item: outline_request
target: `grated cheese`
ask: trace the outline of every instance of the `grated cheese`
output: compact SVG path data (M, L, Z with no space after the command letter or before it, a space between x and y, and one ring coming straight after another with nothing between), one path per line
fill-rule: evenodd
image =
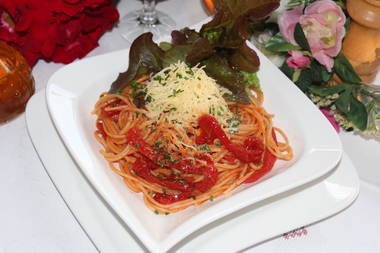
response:
M197 66L190 68L183 61L169 66L153 76L147 84L147 94L144 100L151 101L145 105L148 111L147 116L157 120L166 120L172 123L196 125L199 117L203 114L212 114L224 127L228 127L227 119L233 117L223 96L227 94L232 94L229 90L218 85L215 80L208 76L202 68Z

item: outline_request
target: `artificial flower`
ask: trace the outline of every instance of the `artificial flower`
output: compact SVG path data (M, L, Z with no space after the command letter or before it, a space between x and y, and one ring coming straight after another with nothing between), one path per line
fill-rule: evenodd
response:
M333 115L332 115L328 109L323 108L321 109L320 110L329 121L336 131L338 133L340 132L340 128L339 124Z
M39 59L44 59L50 61L65 63L69 63L77 58L81 58L88 54L91 50L98 46L98 40L106 31L111 29L119 17L118 12L109 0L3 0L0 6L0 38L21 52L32 67Z
M278 23L279 28L280 32L285 40L295 45L298 45L296 41L295 42L294 33L296 24L298 23L303 13L303 8L302 6L298 6L293 9L283 12L281 16L279 16Z
M309 57L304 56L302 51L295 50L291 50L287 52L291 55L286 61L287 65L292 68L294 69L298 69L306 67L310 62L311 61Z
M334 64L333 57L337 56L342 47L342 41L345 34L345 30L344 26L346 18L341 8L334 2L330 0L322 0L320 1L316 1L306 7L302 14L302 6L297 7L292 10L284 12L284 13L279 20L279 27L284 39L293 44L297 44L294 38L294 31L296 23L300 23L309 44L312 55L318 62L326 67L330 73Z

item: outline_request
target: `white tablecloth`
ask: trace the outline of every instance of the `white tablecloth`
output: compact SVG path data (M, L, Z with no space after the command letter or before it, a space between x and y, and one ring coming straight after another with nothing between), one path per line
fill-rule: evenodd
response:
M67 208L44 170L28 136L24 114L15 119L0 126L0 160L2 165L0 171L0 252L8 253L21 252L96 252L96 250ZM334 217L320 223L292 232L248 250L252 252L307 252L331 252L335 251L344 252L380 252L380 242L378 238L380 231L380 221L376 211L380 209L380 189L363 181L360 196L351 207ZM169 0L158 3L158 9L170 14L176 21L179 27L189 26L204 19L207 15L203 9L200 0ZM103 36L100 41L100 46L88 55L96 55L128 47L128 45L114 29ZM45 87L50 76L64 65L40 61L33 69L37 92ZM119 2L118 8L122 16L129 11L139 8L140 2L136 0L124 0ZM370 164L360 168L360 155L354 162L358 169L378 168L378 164ZM368 161L363 157L363 165Z

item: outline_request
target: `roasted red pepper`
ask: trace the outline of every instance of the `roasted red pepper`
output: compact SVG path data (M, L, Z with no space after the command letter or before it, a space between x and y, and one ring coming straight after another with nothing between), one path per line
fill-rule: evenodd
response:
M216 183L218 172L211 158L203 154L197 156L197 158L206 161L208 165L195 164L190 160L181 160L175 163L165 158L165 155L155 150L151 145L144 141L136 128L131 128L126 134L126 138L129 144L135 147L142 157L139 157L133 165L133 169L137 175L143 178L147 181L160 185L170 190L180 191L180 193L176 195L161 193L155 193L154 199L160 203L167 204L186 199L200 192L206 192ZM173 168L185 174L201 175L204 177L201 181L194 183L174 173ZM159 177L153 174L152 171L160 167L172 170L171 175L160 175Z
M185 200L191 197L192 197L191 193L187 192L183 193L182 193L175 195L173 195L161 193L156 193L154 197L154 199L158 202L162 204L171 204L178 201Z
M245 140L244 147L233 144L231 140L227 136L223 130L220 125L214 117L206 114L200 117L198 121L201 130L201 134L196 137L196 144L212 144L215 139L219 139L222 144L238 159L243 162L248 163L257 163L261 161L262 155L264 151L264 146L260 140L256 138L252 137Z
M267 148L264 153L263 159L263 163L261 169L256 171L248 178L243 182L247 183L251 183L258 180L259 179L264 175L270 171L273 167L277 159L275 155L273 155ZM275 141L277 142L276 136L274 131L272 131L272 135Z

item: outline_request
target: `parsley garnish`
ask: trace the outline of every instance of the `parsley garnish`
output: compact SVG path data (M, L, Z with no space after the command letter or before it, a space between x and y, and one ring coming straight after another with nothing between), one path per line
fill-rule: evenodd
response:
M206 151L211 151L210 147L206 144L202 144L204 145L200 145L198 146L199 150Z
M172 92L172 95L168 96L169 97L174 97L179 93L184 92L184 90L180 89L176 90L175 88Z
M150 103L152 101L152 97L151 96L147 96L145 100L146 100L146 102Z

